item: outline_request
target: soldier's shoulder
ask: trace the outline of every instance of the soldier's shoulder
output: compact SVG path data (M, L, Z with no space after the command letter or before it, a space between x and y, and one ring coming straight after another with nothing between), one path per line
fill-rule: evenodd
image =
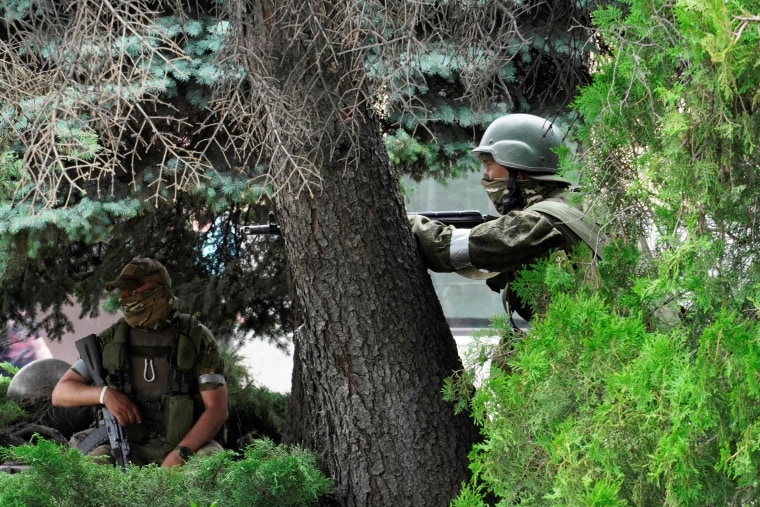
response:
M98 338L102 343L106 343L113 340L116 336L118 330L122 329L126 329L129 327L123 317L98 333Z

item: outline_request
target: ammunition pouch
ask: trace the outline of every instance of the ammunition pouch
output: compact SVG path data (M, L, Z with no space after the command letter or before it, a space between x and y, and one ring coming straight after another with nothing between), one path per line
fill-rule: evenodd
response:
M163 410L164 418L164 435L168 443L172 446L176 446L192 427L194 422L194 404L192 398L187 395L173 395L165 397Z

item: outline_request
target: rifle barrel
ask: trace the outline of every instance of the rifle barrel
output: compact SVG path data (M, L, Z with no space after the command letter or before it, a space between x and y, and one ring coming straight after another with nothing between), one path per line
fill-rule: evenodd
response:
M429 211L408 213L407 216L421 215L440 222L446 225L452 225L458 228L471 228L483 223L486 221L486 216L475 210L456 210L452 211ZM269 223L264 225L259 225L243 226L242 229L245 234L250 235L272 234L273 235L280 234L280 228L274 219L274 215L270 213Z
M250 235L272 234L273 235L280 234L279 226L275 223L270 223L265 225L261 225L243 226L242 230L245 234Z

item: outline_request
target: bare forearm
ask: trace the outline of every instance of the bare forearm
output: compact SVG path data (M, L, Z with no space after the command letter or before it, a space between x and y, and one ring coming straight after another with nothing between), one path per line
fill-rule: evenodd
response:
M53 406L62 407L71 407L97 405L100 401L100 397L103 387L90 385L82 381L64 378L70 373L68 371L55 387L51 395L51 401Z
M188 447L192 452L196 451L217 434L227 419L228 415L226 409L208 409L203 412L195 424L180 442L180 446Z

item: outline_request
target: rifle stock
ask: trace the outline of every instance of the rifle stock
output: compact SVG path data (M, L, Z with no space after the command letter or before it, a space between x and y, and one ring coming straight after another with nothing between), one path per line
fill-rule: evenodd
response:
M104 406L101 408L102 418L102 423L105 427L107 432L111 448L112 455L118 464L123 468L129 463L131 452L131 448L123 428L118 422L115 416ZM105 379L103 375L102 359L99 348L96 335L92 334L76 341L76 347L81 357L89 371L95 385L100 386L106 385Z
M408 213L407 216L421 215L440 222L446 225L452 225L457 228L471 228L483 223L486 221L486 216L475 210L435 211L416 212ZM269 212L269 223L265 225L242 226L243 233L250 235L269 234L280 234L280 229L275 220L274 212Z

